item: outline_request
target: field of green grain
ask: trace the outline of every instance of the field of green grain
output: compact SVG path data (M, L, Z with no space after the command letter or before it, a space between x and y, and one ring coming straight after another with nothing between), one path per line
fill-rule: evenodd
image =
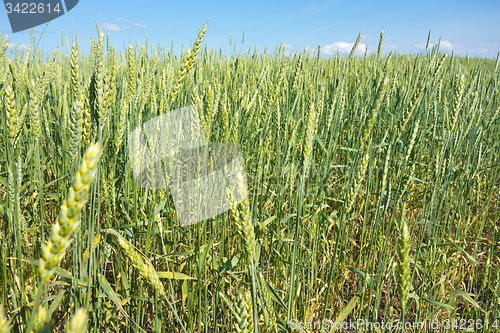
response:
M26 50L7 51L7 37L0 37L0 304L0 332L292 332L302 321L306 332L335 332L332 324L361 319L371 322L449 322L450 329L495 332L500 325L499 251L500 193L500 96L499 59L469 58L440 52L438 44L418 55L381 54L382 32L378 52L360 57L353 56L361 34L350 55L322 56L319 51L286 54L283 45L268 53L252 47L244 54L233 44L230 56L212 49L202 41L206 30L204 26L193 45L179 56L165 46L130 44L119 51L101 30L87 40L62 36L61 47L46 55L36 48L36 36ZM243 153L249 197L218 216L181 229L169 189L144 189L135 183L127 144L129 134L144 122L170 111L194 104L207 141L236 143ZM79 44L90 42L91 53L81 53ZM412 327L405 332L430 331ZM376 331L364 326L357 331Z

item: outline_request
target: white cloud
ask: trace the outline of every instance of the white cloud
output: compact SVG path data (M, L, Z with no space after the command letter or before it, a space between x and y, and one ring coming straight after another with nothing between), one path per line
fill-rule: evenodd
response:
M102 27L105 29L113 31L121 31L122 29L116 24L105 22L106 23L102 24Z
M397 48L397 46L395 45L388 44L384 46L386 46L386 47L392 50L398 49Z
M449 50L453 49L453 44L452 46L451 42L447 41L441 41L440 46L440 48Z
M468 52L470 56L484 56L496 59L496 58L498 51L498 43L491 43L487 44L469 44L465 47L460 50L455 51L456 53L460 53L459 52L463 55L467 54Z
M443 40L441 40L440 46L440 50L442 50L449 51L458 49L463 47L463 45L456 43L458 44L453 44L449 41ZM415 44L416 47L421 49L425 49L425 44ZM430 49L434 46L438 44L438 41L434 42L436 43L429 43L428 49L429 48Z
M304 49L306 53L310 53L312 54L314 53L314 49L312 47L306 46L305 45Z
M147 28L147 26L142 24L140 24L136 22L135 21L134 26L137 26L143 28Z
M286 54L284 55L291 55L294 50L292 45L289 45L285 43L283 43L283 45L285 49L284 53Z
M441 49L448 50L458 49L464 47L460 44L452 44L452 43L448 41L442 40L440 46Z
M354 45L354 41L353 43L341 42L337 42L330 44L326 45L321 48L321 52L326 55L333 55L337 53L337 52L342 53L350 53ZM364 54L364 53L366 49L366 44L360 42L356 49L355 53L360 54Z
M17 44L18 48L18 50L26 50L28 48L27 45L21 44ZM7 50L14 50L16 46L16 44L12 43L8 43Z
M315 49L309 46L301 45L300 44L297 48L293 48L292 45L288 45L284 44L286 45L285 50L285 54L289 55L290 54L294 52L298 52L300 53L305 52L303 53L309 54L310 58L311 56L312 58L317 50L317 48Z
M119 17L115 20L118 21L124 21L127 19L121 18L123 17Z

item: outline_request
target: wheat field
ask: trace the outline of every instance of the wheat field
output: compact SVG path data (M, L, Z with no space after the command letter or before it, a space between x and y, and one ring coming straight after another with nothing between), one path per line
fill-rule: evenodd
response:
M36 35L26 50L7 50L8 36L0 36L0 286L0 332L296 332L301 321L306 332L341 332L332 324L361 319L371 322L448 322L452 330L495 332L500 324L499 252L500 190L500 97L499 60L443 54L437 44L420 54L381 54L383 31L377 53L354 56L361 32L350 54L322 57L319 47L315 52L285 53L284 44L264 53L253 46L244 54L232 42L229 56L202 43L207 26L202 27L194 44L179 55L163 46L130 44L120 51L101 30L89 37L90 55L80 51L81 39L62 36L61 46L45 56L36 46ZM169 189L143 189L135 182L128 147L128 134L148 120L190 104L196 108L206 141L235 143L241 148L246 168L246 199L217 216L182 229ZM427 328L406 327L405 332L431 331ZM362 325L357 331L376 331Z

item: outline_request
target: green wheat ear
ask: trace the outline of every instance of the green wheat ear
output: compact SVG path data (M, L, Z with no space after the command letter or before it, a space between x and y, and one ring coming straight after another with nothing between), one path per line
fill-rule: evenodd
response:
M349 56L349 59L352 58L358 46L362 35L362 31L360 31L360 32L355 43L352 48Z
M60 209L59 218L52 226L51 236L46 244L42 246L42 256L39 269L43 282L47 282L52 276L56 267L62 259L66 250L71 243L71 236L77 229L80 223L79 216L80 212L86 203L91 184L95 177L101 152L99 143L90 145L82 160L79 170L75 174L66 199Z
M5 90L5 97L4 101L7 119L8 136L9 138L10 144L13 148L14 144L16 135L17 135L18 119L16 112L16 102L14 92L10 84L7 84Z
M378 47L377 58L378 59L380 58L382 46L385 32L384 31L383 29L380 35L380 38Z
M158 277L158 276L152 265L145 262L141 256L131 244L127 241L121 237L117 238L118 243L123 250L125 254L130 260L133 266L138 269L139 273L162 297L166 295L163 285Z
M0 333L9 333L11 330L11 320L7 320L7 319L5 316L3 306L0 305Z
M68 324L66 328L66 333L83 333L87 332L87 328L88 316L86 310L82 308L79 308L75 313Z
M411 243L408 227L404 219L405 217L406 205L404 205L403 209L400 234L398 242L398 256L399 260L398 267L398 277L399 283L398 287L401 297L401 301L402 305L403 313L407 311L407 304L411 287L410 268L410 258L409 254Z
M244 198L239 205L234 202L233 198L233 194L228 188L227 191L230 202L230 208L239 232L244 241L244 245L248 256L248 259L256 265L258 259L256 253L257 242L256 241L249 200L245 180L242 174L238 173L236 177L237 185L237 193L244 194Z
M262 294L264 301L266 311L268 312L270 324L270 328L272 329L272 332L278 332L277 322L275 310L273 304L273 300L268 290L266 282L264 279L263 275L260 271L259 276L261 287L260 291Z
M184 61L181 65L180 73L179 74L175 85L171 93L171 103L174 101L182 85L184 79L189 73L193 67L195 60L200 48L202 40L207 29L205 24L203 28L199 33L197 38L193 46L193 49L189 48L186 52Z
M253 311L252 304L251 293L243 288L239 288L236 292L236 295L232 301L226 298L226 296L221 292L218 293L221 298L227 305L233 316L234 320L235 332L240 333L252 333L254 328L252 318Z
M46 307L41 305L38 309L37 313L35 315L35 319L33 328L34 328L30 333L46 332L50 332L50 317Z
M234 301L232 305L232 311L234 316L235 322L235 332L240 333L250 333L253 331L252 310L252 302L250 292L240 289L237 293Z

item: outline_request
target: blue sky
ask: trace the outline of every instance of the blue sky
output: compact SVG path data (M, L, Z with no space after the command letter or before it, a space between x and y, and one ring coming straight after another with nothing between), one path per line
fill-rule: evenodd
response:
M357 53L362 55L367 46L369 52L376 52L380 33L385 30L383 54L395 49L398 53L417 53L425 50L428 31L432 30L431 43L436 43L441 37L441 51L489 57L495 57L500 50L500 1L354 1L340 0L328 1L260 0L244 1L152 1L80 0L79 4L65 15L51 22L46 29L44 40L39 45L47 54L60 44L62 29L70 41L74 33L78 33L81 49L89 52L89 35L96 36L95 21L100 22L102 28L110 34L111 42L120 50L127 41L144 43L148 34L150 43L156 46L158 42L168 49L174 39L174 50L180 51L182 42L186 47L193 44L199 28L208 21L208 29L204 41L210 47L230 54L229 34L238 51L246 52L255 45L262 52L265 46L270 53L282 42L287 45L287 50L302 50L306 47L316 50L320 43L323 56L349 51L359 32L363 30L363 37ZM5 10L0 15L0 33L9 34L9 43L29 44L29 30L13 34ZM37 35L41 34L44 26L34 28ZM246 40L242 46L243 31Z

